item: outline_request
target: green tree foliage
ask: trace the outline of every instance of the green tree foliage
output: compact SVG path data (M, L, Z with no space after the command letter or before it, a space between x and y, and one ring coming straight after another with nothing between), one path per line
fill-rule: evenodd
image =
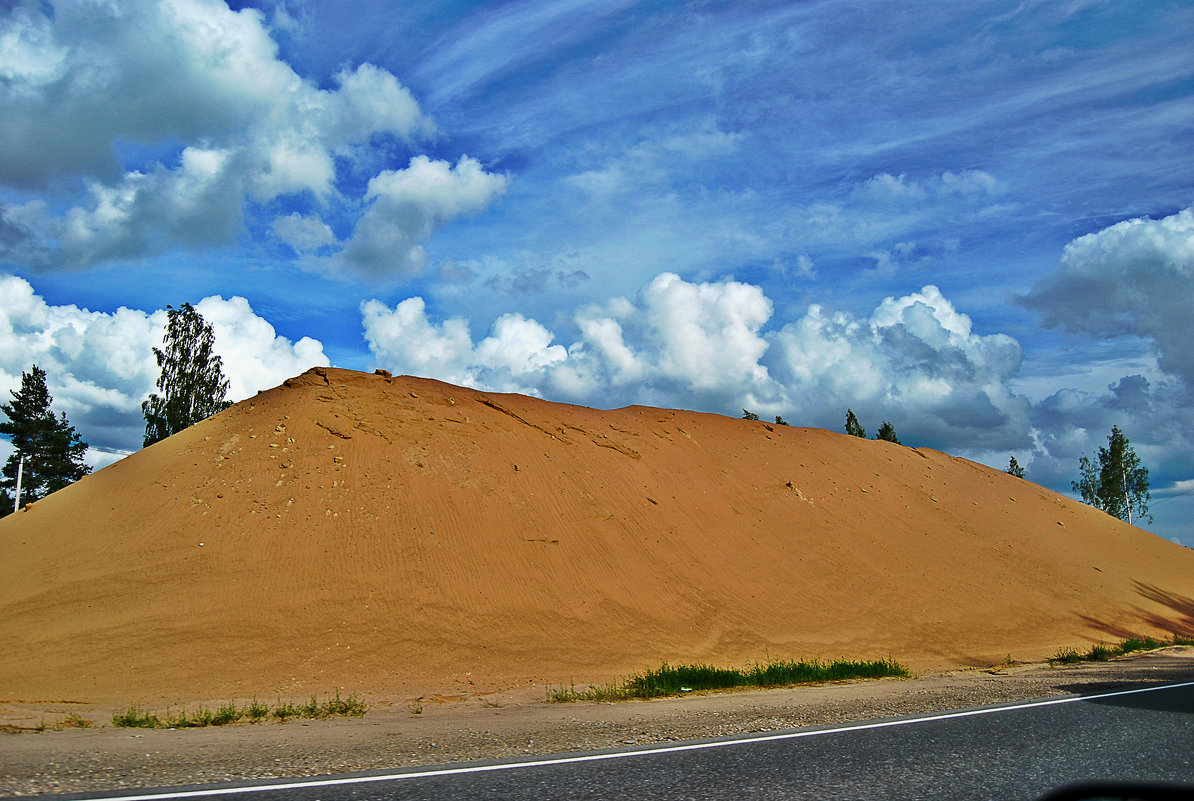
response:
M888 421L883 421L878 431L875 436L875 440L882 440L898 444L900 443L893 424Z
M166 438L232 405L225 400L228 384L222 373L222 360L213 353L214 335L212 328L188 302L180 308L168 307L168 323L162 349L153 348L161 373L156 385L163 395L152 394L142 405L146 426L144 440L146 446Z
M790 425L780 416L778 414L775 418L775 424L782 426L786 426Z
M82 460L88 448L64 414L55 416L51 408L52 398L47 389L45 370L34 365L29 373L23 372L20 390L12 392L12 402L0 406L7 420L0 424L0 433L9 437L14 449L3 468L0 483L0 515L12 512L19 470L21 474L21 501L27 502L35 501L78 480L91 470ZM24 456L24 466L19 465Z
M1005 472L1017 478L1024 478L1025 474L1024 469L1019 464L1013 454L1010 458L1008 467Z
M1146 518L1151 523L1153 518L1149 511L1151 496L1149 490L1149 471L1143 466L1128 439L1117 426L1113 426L1108 437L1108 446L1099 448L1097 455L1097 464L1088 457L1081 457L1079 467L1080 479L1071 484L1073 490L1079 493L1083 501L1120 519L1131 522Z
M858 419L851 409L848 409L846 415L845 432L850 435L866 439L866 431L860 424Z
M1084 503L1101 508L1098 496L1099 479L1098 471L1089 457L1084 456L1080 458L1079 469L1080 477L1079 481L1071 482L1072 489L1079 493Z
M742 419L754 421L758 421L759 419L758 414L751 412L747 410L743 409L743 414Z

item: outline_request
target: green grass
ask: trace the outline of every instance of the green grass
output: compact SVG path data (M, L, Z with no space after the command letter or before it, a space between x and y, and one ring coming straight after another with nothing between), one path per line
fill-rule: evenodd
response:
M299 708L289 701L283 703L280 699L273 709L273 715L275 719L283 722L292 717L300 717L300 713Z
M162 721L156 716L148 713L136 705L131 705L126 709L114 713L112 720L114 726L134 728L157 728L162 727Z
M1067 664L1071 664L1079 662L1083 660L1083 656L1078 650L1071 647L1066 647L1058 650L1051 659L1050 661L1054 663Z
M1158 640L1150 636L1128 638L1115 645L1097 643L1091 646L1087 652L1083 653L1072 647L1061 648L1051 659L1052 663L1071 664L1082 662L1104 662L1116 657L1135 652L1154 650L1175 645L1194 645L1194 639L1175 634L1169 641Z
M1138 651L1142 651L1155 650L1164 647L1166 647L1172 643L1158 641L1151 637L1147 636L1142 638L1136 637L1130 637L1122 641L1118 647L1120 654L1125 654Z
M325 719L336 716L363 716L368 708L367 704L355 695L350 695L343 699L337 690L332 696L321 701L314 695L307 703L296 706L293 702L279 700L275 706L262 703L255 697L247 706L239 707L234 700L213 710L201 705L190 715L185 708L175 715L168 712L163 716L151 714L136 705L117 711L112 718L113 725L119 727L160 728L191 728L229 725L245 719L254 724L270 717L282 723L291 718Z
M337 690L333 698L328 700L325 704L328 714L332 716L351 717L363 716L368 708L367 704L356 696L352 695L342 700Z
M584 701L607 701L651 698L703 691L744 687L758 688L775 687L863 678L908 677L909 673L903 666L892 660L822 662L817 660L810 661L774 660L764 663L756 663L744 669L720 668L702 664L673 666L664 662L660 667L637 674L622 682L577 690L574 684L567 687L546 687L547 700L553 702Z
M211 725L219 726L226 725L237 722L245 715L244 711L237 708L234 701L228 704L220 707L212 714Z
M270 713L270 708L268 704L260 703L255 696L250 704L243 710L245 718L254 723L259 722L265 718Z

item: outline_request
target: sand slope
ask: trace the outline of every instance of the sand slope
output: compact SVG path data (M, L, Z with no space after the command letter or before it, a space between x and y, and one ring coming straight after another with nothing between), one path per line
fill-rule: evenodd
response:
M666 659L736 664L765 656L872 658L889 655L918 668L1048 657L1057 647L1141 632L1194 634L1194 553L1025 481L938 452L714 415L639 407L602 411L453 387L434 381L318 368L139 452L0 522L0 699L159 703L346 690L378 695L478 691L527 683L608 680Z

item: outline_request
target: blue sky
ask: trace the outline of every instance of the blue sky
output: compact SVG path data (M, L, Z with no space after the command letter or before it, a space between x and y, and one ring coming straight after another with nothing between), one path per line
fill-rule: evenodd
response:
M769 417L840 430L848 406L871 432L890 419L903 439L1002 467L1013 453L1036 482L1066 492L1079 463L1121 425L1152 472L1156 533L1194 545L1194 349L1187 348L1194 297L1194 6L1185 2L503 2L287 2L252 4L137 0L117 5L18 1L0 14L0 390L12 389L33 362L47 368L51 391L103 464L140 445L140 402L153 387L165 306L192 301L213 324L234 395L242 398L316 364L407 373L602 407L640 403Z

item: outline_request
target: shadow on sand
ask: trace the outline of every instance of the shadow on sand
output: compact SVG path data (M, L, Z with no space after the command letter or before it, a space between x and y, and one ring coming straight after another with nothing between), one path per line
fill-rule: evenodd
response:
M1144 600L1169 611L1165 612L1144 609L1138 606L1133 610L1141 622L1146 626L1183 637L1194 637L1194 598L1166 591L1152 584L1133 580L1134 589ZM1133 630L1121 625L1101 620L1085 615L1078 615L1087 625L1112 637L1121 640L1141 635L1140 629Z

